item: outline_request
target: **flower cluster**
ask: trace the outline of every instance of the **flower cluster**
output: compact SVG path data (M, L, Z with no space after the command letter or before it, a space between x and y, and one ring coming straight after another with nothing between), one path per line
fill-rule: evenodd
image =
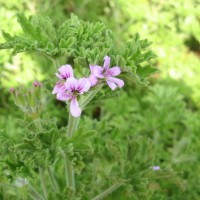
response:
M10 88L9 92L10 90L13 99L15 103L25 114L34 118L39 116L44 106L43 101L42 89L43 85L41 82L35 81L34 80L33 85L35 87L27 88L22 86L18 88Z
M93 65L88 66L90 67L91 75L87 78L82 78L78 79L74 78L73 70L71 66L67 64L59 68L59 73L56 73L56 77L57 76L59 80L56 84L54 88L52 93L56 95L58 100L65 101L70 101L70 111L73 117L79 117L81 114L81 109L77 99L79 95L81 95L89 91L90 88L96 86L96 85L105 81L112 90L114 90L118 87L120 88L124 86L124 82L120 79L115 77L121 73L121 69L117 66L110 68L110 57L106 56L105 55L104 62L103 66Z

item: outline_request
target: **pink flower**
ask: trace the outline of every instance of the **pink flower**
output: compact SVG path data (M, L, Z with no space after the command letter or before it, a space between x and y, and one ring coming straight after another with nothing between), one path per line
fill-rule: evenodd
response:
M151 168L155 171L156 171L160 170L160 166L154 166Z
M12 94L15 90L14 88L10 88L9 90Z
M121 73L121 69L117 66L110 68L109 69L110 63L110 57L106 56L104 58L104 63L103 67L96 65L90 65L91 75L92 76L96 77L96 79L101 79L105 78L106 81L109 87L113 90L114 90L118 87L117 86L120 88L124 86L124 81L118 78L115 78L115 76L119 75ZM92 80L94 84L95 83L94 78ZM92 83L90 80L91 84L93 84Z
M64 81L68 79L69 78L73 77L73 70L71 66L72 65L67 65L69 64L61 66L58 70L60 73L61 74L56 73L56 76L61 80L57 82L54 88L52 93L55 94L56 94L61 90L65 90L64 85Z
M64 83L60 81L58 81L55 86L53 90L52 94L56 94L61 90L65 91L63 90L65 90Z
M91 75L90 74L89 78L88 78L90 82L92 87L96 85L98 81L99 80L95 77L97 76Z
M73 117L79 117L81 114L81 109L78 102L77 98L80 94L81 95L89 90L91 86L90 80L86 78L76 79L72 77L70 78L68 78L64 84L64 87L60 85L57 86L58 90L57 95L57 99L59 100L66 101L70 101L70 111Z
M42 87L42 83L38 82L39 81L34 81L33 84L34 87Z
M61 80L66 80L67 78L74 77L73 74L73 70L71 66L71 65L68 64L66 65L61 66L58 70L60 73L61 74L56 73L56 76Z

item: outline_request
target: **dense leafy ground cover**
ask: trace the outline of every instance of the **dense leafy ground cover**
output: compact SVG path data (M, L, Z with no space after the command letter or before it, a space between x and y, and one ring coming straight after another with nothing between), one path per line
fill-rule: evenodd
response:
M188 200L192 199L198 200L200 196L199 182L200 178L198 171L200 167L199 146L200 128L200 112L199 108L200 96L199 88L200 62L199 58L200 52L200 2L196 0L186 1L182 0L172 1L144 0L140 1L134 0L124 1L120 0L110 1L106 0L100 1L61 1L35 1L11 0L0 4L0 14L1 28L12 35L22 35L21 27L17 22L16 12L22 12L26 15L40 14L44 16L48 15L52 20L54 26L58 27L68 18L72 12L81 19L92 22L102 21L106 27L113 30L117 47L133 37L137 31L142 39L147 38L153 42L151 49L156 53L157 57L149 61L159 72L148 79L144 79L150 71L135 74L133 83L127 80L122 92L116 93L114 98L102 96L84 112L80 122L81 129L77 132L77 137L70 141L65 149L67 153L72 153L71 157L76 164L76 177L78 193L75 197L65 187L65 181L63 177L63 164L54 150L66 144L56 140L58 136L62 138L67 119L65 104L58 102L52 94L53 84L47 79L54 76L55 71L52 63L46 58L34 53L23 53L10 57L11 50L0 50L0 143L0 199L29 199L26 186L20 187L20 177L30 177L29 181L41 192L40 182L36 165L36 161L41 165L53 164L56 172L55 176L62 191L55 197L53 192L49 194L49 199L90 199L113 184L123 182L122 186L104 199L124 200L129 199L174 200L181 199ZM30 88L34 80L40 80L47 89L43 91L48 99L43 107L45 115L42 122L46 132L34 138L39 146L41 141L52 144L52 151L44 151L40 154L34 153L35 148L30 144L34 141L30 133L35 132L35 126L30 126L31 120L24 116L23 112L15 106L8 89L23 84ZM24 143L26 151L20 151L20 144L26 139ZM70 60L63 56L60 62L65 63ZM160 166L160 170L153 170L152 166ZM47 177L46 185L50 188L50 181ZM23 163L24 157L28 158L27 163ZM0 36L0 43L4 42L4 38ZM80 59L76 61L79 65L83 61ZM44 53L52 54L50 50ZM63 52L56 52L58 56ZM112 59L118 59L114 55Z

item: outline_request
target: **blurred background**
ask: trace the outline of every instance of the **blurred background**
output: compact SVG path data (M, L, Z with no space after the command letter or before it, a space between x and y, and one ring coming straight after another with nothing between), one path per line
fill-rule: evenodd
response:
M18 33L22 30L16 20L16 13L23 12L27 16L37 14L46 15L51 18L55 26L61 25L73 12L81 19L92 22L100 21L106 24L109 29L113 30L119 44L130 39L137 31L142 39L146 38L153 42L152 49L158 56L153 62L160 72L150 78L148 87L136 85L127 86L124 93L117 98L108 101L97 110L98 114L93 113L93 117L107 122L107 127L115 128L119 133L119 138L123 139L124 134L131 136L143 136L144 140L149 139L153 142L153 155L155 164L160 166L166 173L147 186L150 199L185 199L200 199L200 172L200 102L200 1L196 0L103 0L99 1L91 0L10 0L4 1L0 0L0 19L1 25L0 30L5 30L11 34ZM52 64L44 58L34 54L21 54L11 57L9 50L2 50L0 54L0 130L5 130L10 134L15 136L22 131L15 120L24 115L16 108L10 97L9 88L18 86L22 84L31 85L34 80L44 80L55 73ZM59 126L65 125L66 113L65 109L58 110L58 103L52 98L52 105L47 105L47 111L56 120ZM141 151L140 156L142 160L149 152ZM139 161L137 170L141 169L142 161ZM90 119L85 116L85 121L92 123ZM0 37L0 43L4 42L4 38Z

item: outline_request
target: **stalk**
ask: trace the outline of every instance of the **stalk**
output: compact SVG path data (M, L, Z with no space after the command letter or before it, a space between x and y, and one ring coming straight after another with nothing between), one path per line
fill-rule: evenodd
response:
M72 116L70 112L69 113L68 123L67 132L67 136L68 138L72 136L74 132L77 128L79 121L80 117L76 117L76 118Z
M44 172L42 168L40 166L39 171L40 174L41 186L46 200L48 198L47 187L46 189L45 179Z
M29 185L29 195L35 200L46 200L30 185Z
M46 189L45 179L44 172L42 168L40 166L39 168L39 172L41 184L42 190L45 198L43 198L31 185L29 190L30 196L36 200L43 200L48 198L47 187ZM34 119L33 117L34 121L34 123L39 130L42 130L42 125L39 117L37 115Z
M114 191L118 189L122 184L123 183L119 183L117 184L116 184L110 187L98 195L94 198L91 200L100 200L104 198L110 194Z
M69 187L74 189L75 191L75 181L74 172L73 168L72 163L69 159L65 154L63 151L63 156L65 163L64 161L65 166L66 184ZM78 126L79 121L80 117L73 117L69 111L68 125L67 130L67 136L68 138L72 137ZM82 99L81 104L81 108L84 109L86 105L90 102L99 91L102 88L103 84L99 84L94 91L90 92L86 97Z
M95 90L92 91L82 100L81 107L84 109L91 100L93 99L103 86L103 84L98 84L100 85L97 85Z
M75 182L74 173L71 161L68 159L64 151L61 151L61 155L63 156L64 162L65 175L66 179L66 186L70 188L73 188L75 191Z
M59 193L59 188L56 180L53 173L52 169L49 167L48 166L48 171L50 180L53 188L54 192Z
M60 66L59 61L57 59L53 59L51 58L52 61L55 69L55 71L57 71L59 66Z
M66 165L67 169L66 167L68 175L70 175L68 179L68 185L73 188L75 189L75 180L73 168L71 161L67 158L66 159Z
M69 159L64 153L63 151L64 164L65 166L66 181L66 185L69 187L74 189L75 191L75 181L74 172L73 168L72 163ZM73 133L76 131L79 121L79 119L81 118L77 117L76 118L72 116L70 112L69 113L68 123L67 132L67 136L68 138L72 137Z

